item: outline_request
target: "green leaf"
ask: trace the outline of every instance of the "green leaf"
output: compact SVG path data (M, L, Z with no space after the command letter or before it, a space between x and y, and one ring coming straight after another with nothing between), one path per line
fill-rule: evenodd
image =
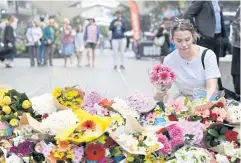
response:
M188 103L189 102L189 98L187 96L184 101L184 103L185 107Z
M208 132L209 134L215 137L218 137L219 135L217 131L213 129L209 129Z
M226 137L224 135L220 135L218 138L218 141L221 143L226 141Z
M220 131L220 134L224 134L228 129L228 127L222 127Z

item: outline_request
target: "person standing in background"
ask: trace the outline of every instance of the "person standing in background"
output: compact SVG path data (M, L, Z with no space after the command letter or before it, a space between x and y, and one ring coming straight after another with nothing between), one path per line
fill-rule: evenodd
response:
M82 52L83 54L84 48L84 35L83 30L81 25L80 24L76 30L76 35L74 41L76 54L77 60L77 67L83 67L79 64L81 64Z
M42 30L38 25L37 21L35 20L33 21L32 22L32 26L27 29L26 37L27 37L28 42L27 44L29 52L30 57L30 61L31 67L34 67L35 65L35 60L34 62L35 56L37 59L37 65L40 66L41 66L39 51L39 46L41 45L41 41L40 40L43 36Z
M199 45L207 48L213 50L217 57L217 61L219 65L219 57L221 56L222 48L222 41L226 36L226 34L224 22L222 11L219 4L218 0L212 0L210 1L192 1L192 2L188 8L184 16L185 19L189 19L194 25L200 37L197 41L198 46Z
M53 47L54 41L55 37L54 39L55 34L54 27L55 23L54 19L50 19L48 23L48 27L47 25L44 29L44 38L43 38L45 46L45 52L44 61L44 65L47 65L47 60L49 60L49 65L52 66L53 66L52 59L53 61Z
M43 59L47 58L44 56L46 55L45 52L44 38L42 38L40 39L41 45L39 47L40 63L44 65L46 64L44 62L46 61ZM41 17L40 15L40 25L39 25L42 31L43 34L44 32L44 28L46 27L46 23L44 22L45 18L43 14Z
M231 74L233 78L233 81L235 93L239 94L240 96L240 6L239 6L232 24L231 23L230 41L232 45L233 49L232 63L231 70Z
M87 19L89 20L89 24L86 27L84 35L85 47L87 50L87 55L88 65L87 63L86 67L90 67L91 66L92 68L95 67L95 51L96 45L99 39L100 34L100 30L99 25L98 27L95 23L95 19L93 18L89 18L91 19ZM92 65L90 65L90 57L89 52L91 51L92 53Z
M72 60L71 56L74 52L73 38L72 35L72 28L69 24L69 20L68 19L64 19L64 23L63 30L61 36L61 40L63 45L62 54L64 57L64 67L67 67L67 58L71 59L70 60L70 64L72 65Z
M121 17L121 14L118 10L116 13L116 19L113 20L110 25L108 29L112 31L112 45L113 53L114 65L114 69L117 69L118 64L116 59L118 51L120 51L121 58L120 61L120 69L125 69L124 64L124 54L126 46L126 39L124 34L127 30L127 25L125 20Z
M18 19L17 18L13 16L9 16L8 18L8 22L5 28L4 33L4 47L6 51L6 52L3 56L3 60L6 59L5 64L6 66L4 67L8 68L12 68L11 64L10 66L10 61L16 53L15 42L15 40L16 36L15 31L17 28Z

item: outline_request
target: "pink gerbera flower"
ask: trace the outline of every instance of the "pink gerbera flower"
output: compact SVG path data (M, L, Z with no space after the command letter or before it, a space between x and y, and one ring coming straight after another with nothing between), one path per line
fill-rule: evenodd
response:
M176 76L174 72L170 72L170 76L173 82L175 80Z
M153 68L153 71L157 73L161 70L162 67L159 63L157 66L156 64Z
M167 66L162 66L161 70L162 68L162 71L171 72L172 71L171 68L170 68Z
M170 79L170 74L168 72L162 71L164 72L160 72L159 75L160 82L165 84L169 83Z
M151 76L151 82L154 83L158 81L158 74L156 72L152 72L154 73L151 73L150 78Z

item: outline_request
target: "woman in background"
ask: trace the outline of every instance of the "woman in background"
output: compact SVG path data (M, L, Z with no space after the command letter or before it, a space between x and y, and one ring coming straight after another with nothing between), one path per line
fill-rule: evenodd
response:
M32 26L28 28L26 35L28 42L27 44L28 46L30 57L30 61L31 67L34 67L35 65L35 56L37 60L37 65L40 66L41 66L39 50L40 44L41 46L41 41L39 40L43 37L43 33L42 30L39 26L36 20L35 20L33 21L32 22Z
M79 64L81 64L82 52L83 54L84 48L84 34L82 28L82 27L83 26L79 25L76 31L76 35L74 41L76 54L77 60L77 67L83 67Z
M68 19L64 19L64 23L63 30L61 35L61 39L63 46L62 53L64 57L64 67L67 67L67 58L71 59L70 60L70 64L72 65L72 60L71 56L74 52L73 38L72 35L72 28L69 24L69 20Z
M17 28L17 22L18 22L17 18L13 16L9 16L8 18L8 22L6 28L5 26L4 35L4 48L5 54L3 56L3 60L6 59L5 64L7 69L8 68L12 68L12 66L10 64L10 60L13 58L16 53L15 42L15 38L16 36L15 31Z

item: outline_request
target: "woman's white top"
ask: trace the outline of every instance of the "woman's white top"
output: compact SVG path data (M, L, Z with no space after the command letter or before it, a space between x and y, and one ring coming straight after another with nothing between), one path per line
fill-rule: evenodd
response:
M84 33L82 32L78 32L78 34L77 32L74 40L75 46L77 48L84 47Z
M27 29L27 31L26 36L28 41L27 45L30 46L36 45L35 44L36 41L38 45L41 45L40 39L43 37L42 29L39 27L31 27Z
M199 51L198 56L196 56L193 60L189 61L184 60L179 54L178 50L177 49L164 58L164 62L163 64L171 67L175 73L176 75L176 79L175 84L178 88L180 93L187 96L192 96L193 94L193 89L196 88L206 88L206 80L214 78L220 78L221 76L219 68L217 64L217 61L215 53L211 50L210 49L207 51L204 59L205 69L203 68L202 61L201 57L203 52L206 48L199 46Z

